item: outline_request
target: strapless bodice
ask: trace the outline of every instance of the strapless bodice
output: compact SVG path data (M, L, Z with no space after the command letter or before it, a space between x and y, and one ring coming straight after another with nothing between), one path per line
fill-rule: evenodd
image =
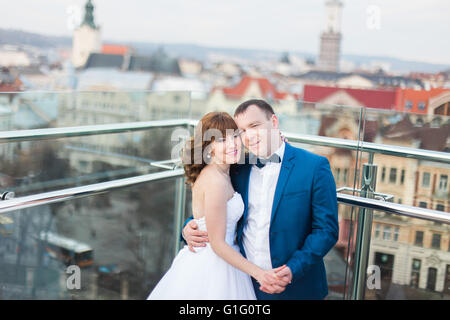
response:
M243 200L241 196L238 192L235 192L231 198L227 202L227 218L226 234L225 241L230 245L235 245L235 236L237 223L242 216L244 209L244 204ZM194 219L198 225L198 229L202 231L207 231L205 218L204 216L198 219Z

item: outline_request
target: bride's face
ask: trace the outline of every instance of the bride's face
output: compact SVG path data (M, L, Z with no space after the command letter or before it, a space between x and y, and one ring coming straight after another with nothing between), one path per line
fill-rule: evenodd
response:
M234 133L227 133L226 138L218 138L214 140L211 144L212 148L213 161L219 164L232 164L237 163L240 158L241 152L241 142L240 133L237 129Z

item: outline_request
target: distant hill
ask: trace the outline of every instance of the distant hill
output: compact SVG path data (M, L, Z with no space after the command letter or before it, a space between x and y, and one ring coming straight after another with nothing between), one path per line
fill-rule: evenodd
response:
M238 57L246 59L278 59L282 56L283 52L267 50L232 48L223 48L203 46L192 44L168 44L148 43L136 42L131 44L139 51L143 53L151 53L159 47L164 47L165 51L172 55L177 56L194 58L200 60L204 60L208 54L212 53ZM369 65L371 61L384 62L391 64L391 70L402 73L417 72L436 73L450 69L450 65L411 61L391 57L379 56L369 56L349 54L342 54L342 59L352 62L356 65ZM311 53L291 51L290 53L301 57L305 59L316 59L316 54Z
M72 46L72 41L71 37L67 37L49 36L17 30L9 29L0 29L0 45L8 44L13 45L27 45L34 46L40 48L44 48L66 46Z
M133 46L139 54L145 55L153 53L157 49L161 47L170 55L177 57L183 57L196 59L202 61L210 54L214 54L247 59L277 59L284 53L268 50L212 47L193 44L171 43L133 42L126 42L125 44ZM342 58L353 63L357 66L363 64L368 65L372 61L385 62L391 64L391 70L402 73L417 72L425 72L436 73L450 69L450 65L411 61L391 57L377 56L369 56L350 54L343 54ZM0 29L0 45L6 44L21 45L29 45L41 48L67 47L72 45L72 37L42 35L23 31L8 29ZM297 55L306 59L316 59L316 54L312 53L291 51L289 53ZM104 42L113 43L119 43L116 41L109 41L105 38Z

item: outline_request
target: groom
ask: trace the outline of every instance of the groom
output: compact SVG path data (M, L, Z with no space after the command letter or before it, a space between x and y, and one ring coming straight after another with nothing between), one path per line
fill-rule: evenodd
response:
M244 213L237 227L237 241L242 254L250 261L266 270L285 265L288 267L278 271L278 280L260 285L252 278L257 298L261 300L268 299L324 299L328 293L326 274L323 258L338 240L338 223L336 185L327 158L290 145L280 138L279 121L272 108L266 101L256 99L243 102L235 111L234 118L240 130L243 143L250 152L250 157L246 157L246 163L241 165L233 165L230 170L231 181L235 190L241 194L245 204ZM204 246L207 241L207 233L197 230L197 224L189 218L182 233L185 240L192 251L193 247Z

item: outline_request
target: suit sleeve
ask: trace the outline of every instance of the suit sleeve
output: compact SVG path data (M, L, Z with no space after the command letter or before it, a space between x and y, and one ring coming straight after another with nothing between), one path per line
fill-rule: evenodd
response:
M189 221L193 219L192 215L191 217L187 218L184 223L182 229L180 230L183 230L186 225ZM182 232L183 231L181 231L180 236L180 241L183 241L186 245L187 243L184 238Z
M315 264L321 261L326 254L333 248L337 241L339 233L337 196L336 191L336 186L328 159L324 157L320 157L319 163L316 167L313 179L311 199L312 228L311 233L307 236L301 249L297 250L289 260L286 265L291 269L293 276L293 281L300 279L305 273L309 269Z

